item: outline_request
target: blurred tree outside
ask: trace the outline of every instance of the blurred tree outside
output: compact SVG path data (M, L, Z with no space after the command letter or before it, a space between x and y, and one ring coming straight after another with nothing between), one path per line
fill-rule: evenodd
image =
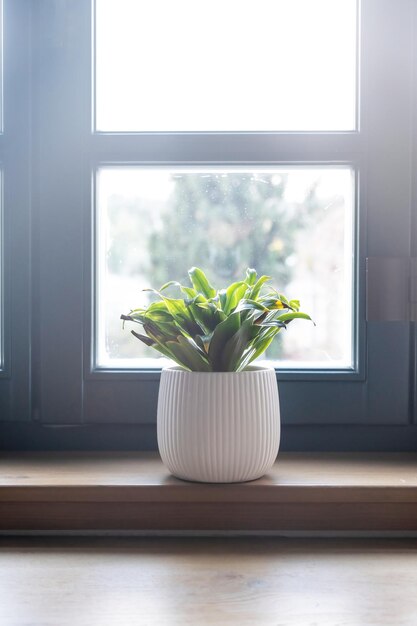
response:
M317 206L312 188L301 205L290 204L284 199L288 174L214 173L202 175L177 175L171 205L163 216L163 227L154 231L149 238L150 278L154 285L161 285L173 279L188 283L187 270L194 265L202 266L215 288L223 288L232 282L243 278L248 267L256 269L259 275L266 274L273 278L272 285L279 291L284 292L285 286L290 282L292 269L287 260L293 260L295 238L301 230L307 228ZM267 358L278 359L282 352L281 336L278 337L268 350ZM299 294L288 294L295 297Z
M243 278L247 267L253 267L261 274L272 275L276 288L281 288L288 283L292 271L286 260L294 253L294 239L301 228L308 228L316 204L313 189L301 205L289 204L284 197L288 174L221 174L177 176L172 199L168 208L163 215L162 228L152 232L149 238L150 278L158 285L173 279L183 281L188 280L187 270L194 265L202 265L216 288L220 288L235 280Z

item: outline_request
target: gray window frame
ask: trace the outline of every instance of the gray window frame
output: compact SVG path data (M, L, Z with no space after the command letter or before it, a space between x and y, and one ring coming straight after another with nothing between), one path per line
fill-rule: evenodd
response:
M31 315L31 197L30 193L31 183L31 152L29 107L30 99L30 87L28 79L30 71L30 51L29 46L31 26L27 2L3 0L0 6L3 49L0 54L0 61L3 69L0 91L3 100L0 139L0 163L2 186L0 214L1 218L0 264L1 276L0 304L2 308L1 329L2 334L0 368L0 424L14 420L27 421L31 420L31 361L30 357L32 320ZM7 23L7 29L2 26Z

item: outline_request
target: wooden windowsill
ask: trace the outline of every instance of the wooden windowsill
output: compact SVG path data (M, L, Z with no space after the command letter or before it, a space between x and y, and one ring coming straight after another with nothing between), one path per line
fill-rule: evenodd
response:
M61 452L35 453L10 452L3 454L0 460L0 531L67 530L303 530L417 531L417 454L365 453L281 453L272 471L262 479L248 483L225 485L201 484L182 481L170 476L156 453L96 453Z

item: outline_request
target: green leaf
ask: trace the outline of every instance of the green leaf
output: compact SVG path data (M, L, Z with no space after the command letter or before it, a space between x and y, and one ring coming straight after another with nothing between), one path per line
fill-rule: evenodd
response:
M246 320L237 331L227 342L223 350L222 371L237 371L241 360L250 343L259 331L253 324L251 320Z
M226 371L222 369L223 365L224 352L225 346L232 336L237 332L241 325L239 312L235 312L215 327L209 347L208 354L210 362L211 362L213 371Z
M254 342L252 349L249 354L242 368L246 367L255 360L262 354L263 354L272 342L274 338L277 333L273 332L267 336L259 338L259 341Z
M162 297L160 293L161 292L171 286L175 286L179 288L189 299L195 298L198 295L196 290L190 287L183 286L182 284L177 281L169 281L163 285L162 286L159 290L159 291L154 292L156 293ZM154 291L150 289L149 289L147 290Z
M173 353L168 349L166 345L157 343L155 343L152 347L159 352L164 356L169 359L173 361L178 363L179 365L183 366L183 364L178 362L178 361Z
M171 286L176 286L180 288L181 288L181 284L177 281L174 281L172 280L165 283L165 284L160 287L159 292L161 292L167 288Z
M249 299L242 299L239 304L236 310L239 311L250 310L254 310L263 312L267 312L270 310L269 309L259 302Z
M141 315L141 319L149 319L156 322L158 321L163 322L172 322L174 318L169 311L167 307L165 301L161 302L156 302L151 304L145 312L145 313Z
M188 272L190 279L195 290L208 298L212 298L216 296L216 291L210 284L206 276L202 270L193 266Z
M220 305L223 311L226 312L227 304L227 299L228 301L226 289L223 289L218 291L219 301L220 301Z
M189 360L192 364L193 371L211 371L206 352L198 347L193 340L189 340L182 336L178 336L178 341L184 350L188 355Z
M277 320L274 320L270 321L261 321L258 325L265 328L265 327L272 328L272 327L277 328L286 328L286 324L282 321Z
M148 346L150 347L155 346L155 344L156 342L147 336L138 333L133 330L131 330L131 334Z
M202 352L206 352L205 345L202 338L204 336L200 335L196 335L193 339L196 344L198 347Z
M287 323L295 319L303 319L311 321L314 323L310 316L307 314L300 312L293 312L289 313L286 313L281 315L276 319Z
M163 299L169 312L180 327L181 328L192 337L196 334L204 334L204 331L198 323L197 323L190 310L183 299L176 299L163 297Z
M164 301L163 300L161 301L152 302L146 310L146 313L153 312L167 312L168 310Z
M149 333L149 337L156 343L152 347L157 350L165 356L170 359L178 362L176 358L174 353L169 349L168 344L170 342L165 339L161 341L155 336L152 333L150 329L145 332Z
M279 299L282 303L282 304L286 305L287 308L290 308L290 304L287 298L282 294L278 294L278 301Z
M167 346L175 356L175 360L181 365L183 365L188 369L192 371L211 371L210 365L204 354L200 351L196 345L193 346L185 337L179 335L176 342L172 341L167 342Z
M195 298L198 294L196 290L190 287L181 286L181 291L190 299L191 299Z
M225 292L225 296L223 300L219 293L222 309L226 315L227 315L234 311L245 294L247 289L247 285L244 281L240 281L231 284L226 290L222 290Z
M151 338L158 343L165 342L171 339L175 339L178 334L178 330L175 324L166 324L155 322L151 320L147 319L143 324L143 328L147 335Z
M184 299L178 299L163 297L166 307L168 311L174 319L178 318L179 320L188 319L190 318Z
M153 288L145 288L141 290L144 292L150 292L155 294L159 296L160 297L162 297L159 291Z
M165 322L169 323L169 322L173 323L174 319L172 315L166 311L149 311L144 315L141 316L141 320L145 321L149 319L155 322Z
M205 332L201 334L207 334L212 332L220 322L226 319L226 315L212 302L208 301L200 294L187 304L193 317Z
M270 280L271 280L271 277L269 276L264 275L259 278L252 288L249 295L249 299L256 300L260 292L263 285Z
M288 303L283 300L282 296L278 297L268 295L260 299L260 300L268 310L281 310L289 308Z
M245 282L250 286L254 285L256 281L257 277L257 273L255 269L248 268L246 271L246 280Z

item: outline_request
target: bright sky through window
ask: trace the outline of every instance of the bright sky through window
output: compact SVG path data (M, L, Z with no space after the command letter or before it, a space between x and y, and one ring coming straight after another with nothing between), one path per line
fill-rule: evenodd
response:
M354 130L356 115L356 0L209 0L96 0L96 130L128 132L247 131L313 131Z

